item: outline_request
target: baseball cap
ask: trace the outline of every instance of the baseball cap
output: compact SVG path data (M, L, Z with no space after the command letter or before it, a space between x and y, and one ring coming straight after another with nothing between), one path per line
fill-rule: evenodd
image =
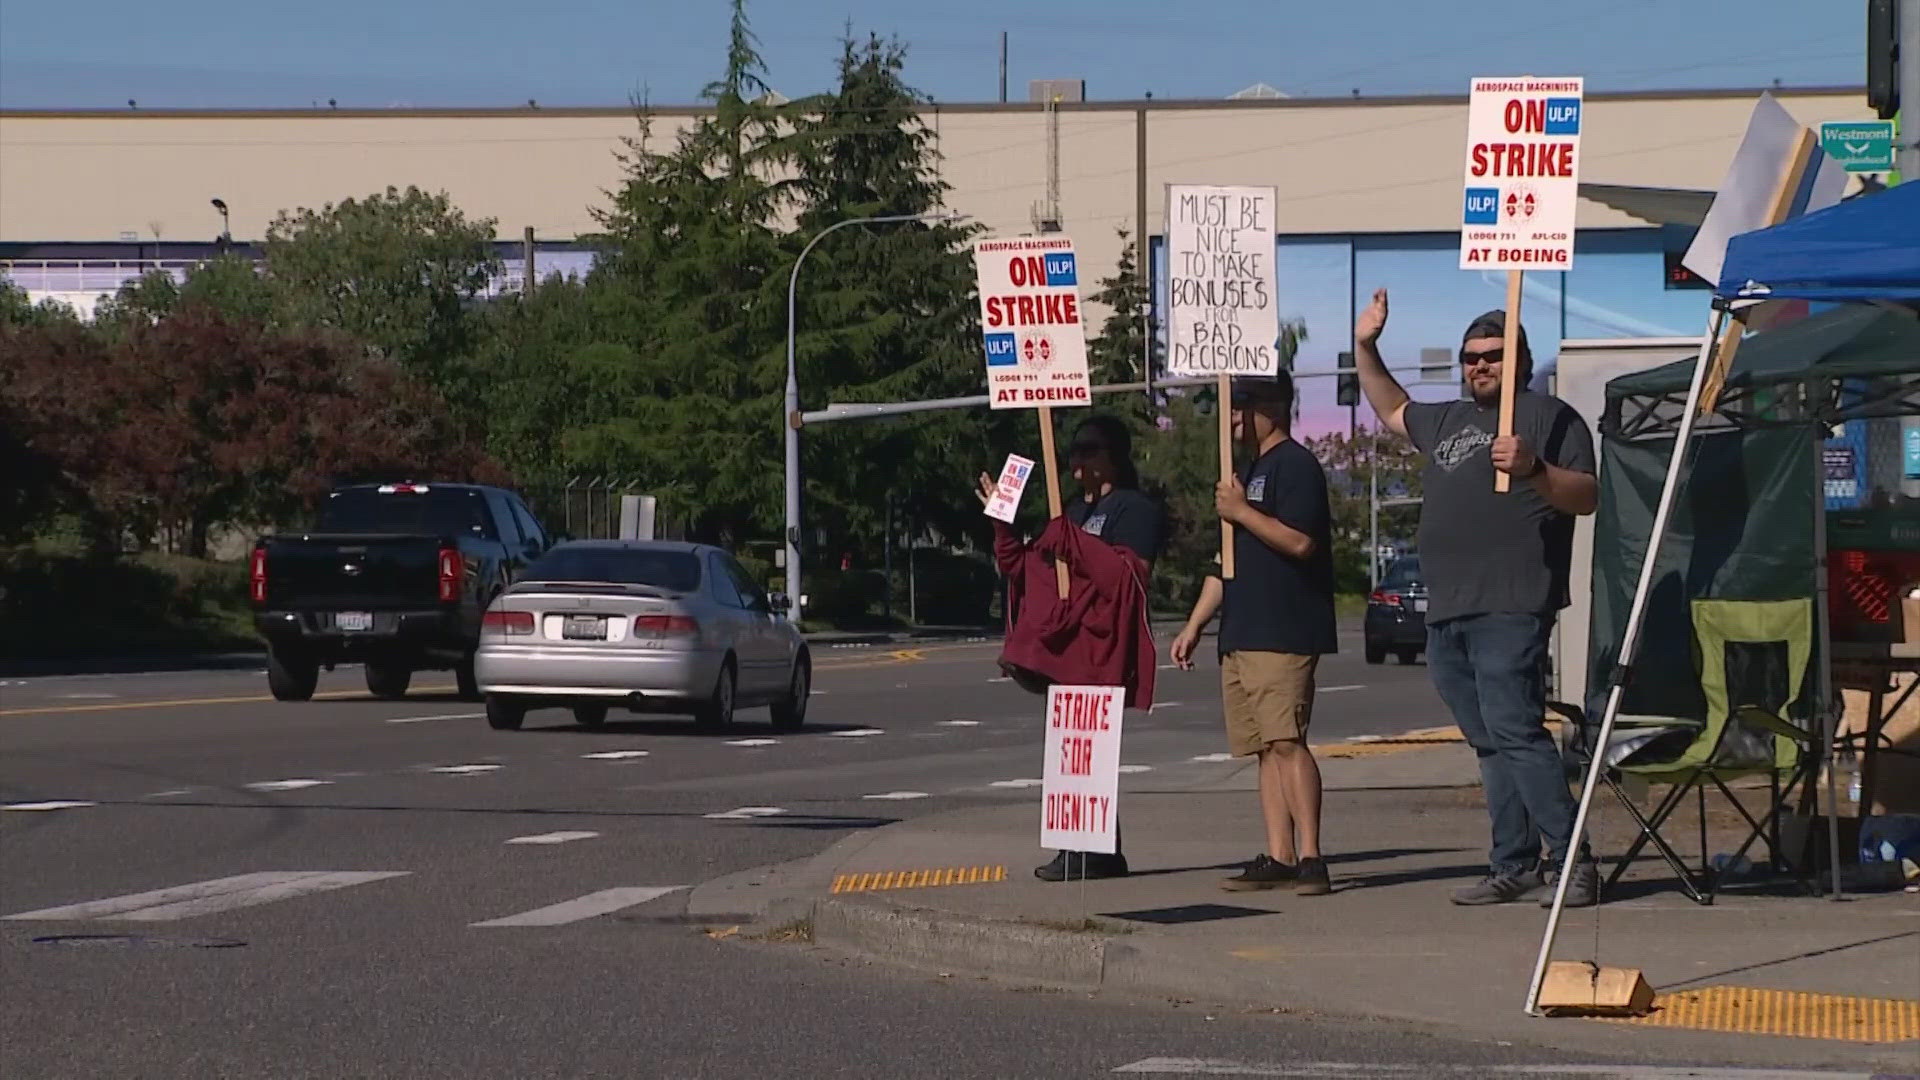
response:
M1503 338L1505 333L1506 313L1501 308L1486 312L1476 317L1468 326L1462 337L1462 342L1478 338ZM1517 358L1526 361L1531 361L1530 347L1523 324L1517 333Z
M1236 407L1270 403L1291 403L1294 398L1294 385L1290 373L1282 371L1273 376L1246 376L1236 377L1231 380L1231 404Z

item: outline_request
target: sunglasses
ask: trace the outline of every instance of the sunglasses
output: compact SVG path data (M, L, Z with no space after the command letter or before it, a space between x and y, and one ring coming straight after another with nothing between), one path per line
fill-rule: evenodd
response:
M1479 363L1499 364L1503 357L1503 348L1496 348L1477 352L1471 352L1463 349L1459 355L1459 362L1462 367L1470 367Z

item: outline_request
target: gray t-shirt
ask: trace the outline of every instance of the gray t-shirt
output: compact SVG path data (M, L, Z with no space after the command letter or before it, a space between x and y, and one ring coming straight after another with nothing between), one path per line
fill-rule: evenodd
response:
M1515 478L1508 493L1496 494L1489 447L1498 430L1498 408L1468 400L1439 403L1408 403L1403 414L1408 436L1427 459L1423 475L1423 508L1417 541L1430 593L1427 620L1433 622L1475 614L1506 613L1550 614L1567 605L1573 518L1550 507L1530 482ZM1561 468L1593 474L1596 470L1589 426L1571 406L1550 395L1522 391L1515 399L1514 429L1543 461Z

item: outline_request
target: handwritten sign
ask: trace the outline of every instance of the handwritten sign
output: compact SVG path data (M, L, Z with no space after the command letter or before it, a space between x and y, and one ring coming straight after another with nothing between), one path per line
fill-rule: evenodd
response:
M1460 259L1461 269L1498 270L1568 270L1573 261L1578 193L1577 177L1583 106L1583 78L1474 78L1469 104Z
M1049 686L1043 772L1041 846L1056 850L1110 853L1117 852L1117 796L1125 690L1119 687Z
M1169 184L1167 214L1169 298L1168 371L1181 375L1274 375L1279 367L1275 256L1275 190L1270 187L1230 187Z
M995 491L986 505L985 512L988 516L1009 523L1013 521L1026 484L1031 474L1034 462L1018 455L1009 455L997 482Z
M1091 394L1077 276L1077 261L1072 241L1062 235L1039 237L979 240L974 250L991 407L995 409L1090 405Z

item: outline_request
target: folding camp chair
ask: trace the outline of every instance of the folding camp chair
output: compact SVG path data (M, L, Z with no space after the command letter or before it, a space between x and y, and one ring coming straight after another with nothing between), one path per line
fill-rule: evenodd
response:
M1782 857L1779 818L1796 787L1806 780L1818 761L1816 733L1789 717L1805 710L1802 691L1812 652L1813 602L1805 598L1777 601L1702 599L1691 601L1696 665L1706 705L1705 722L1651 717L1618 718L1608 757L1615 773L1671 787L1650 815L1642 812L1610 773L1606 782L1640 827L1640 833L1605 883L1611 889L1647 844L1653 844L1695 902L1711 904L1725 873L1709 863L1705 813L1707 786L1717 788L1751 828L1730 861L1737 864L1757 840L1765 840L1773 869L1795 866ZM1701 867L1690 871L1661 831L1689 793L1696 795L1700 813ZM1767 809L1757 817L1732 793L1727 781L1762 776L1769 780Z

